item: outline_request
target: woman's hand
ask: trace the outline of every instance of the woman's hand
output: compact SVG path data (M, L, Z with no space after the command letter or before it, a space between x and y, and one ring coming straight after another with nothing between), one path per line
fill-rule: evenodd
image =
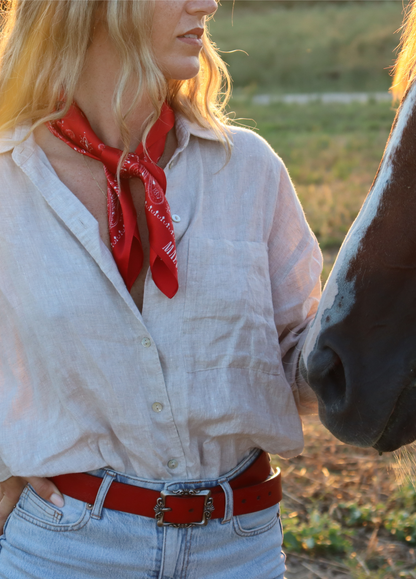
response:
M12 476L8 479L0 483L0 534L2 534L5 521L17 503L24 488L29 483L40 497L50 502L59 507L64 506L64 500L62 495L55 485L48 478L33 477L25 478Z

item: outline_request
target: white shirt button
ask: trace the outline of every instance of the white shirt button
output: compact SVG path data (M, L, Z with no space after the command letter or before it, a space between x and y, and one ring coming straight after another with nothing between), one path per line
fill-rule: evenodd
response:
M151 340L147 337L146 337L142 339L141 343L143 347L147 347L146 348L151 346Z
M159 402L154 402L152 406L152 410L157 413L161 412L163 409L163 404Z
M175 223L179 223L181 220L180 216L175 214L172 215L172 219Z
M171 469L176 469L178 466L178 461L175 459L171 459L167 464L167 466Z

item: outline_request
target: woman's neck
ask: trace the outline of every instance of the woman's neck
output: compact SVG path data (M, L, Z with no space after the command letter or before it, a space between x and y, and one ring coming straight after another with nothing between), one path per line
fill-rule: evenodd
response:
M98 21L91 44L87 52L85 63L75 94L75 100L88 119L93 130L100 140L107 145L120 149L124 148L118 124L113 114L112 105L113 96L120 72L120 62L111 44L104 26ZM153 108L149 99L143 98L129 116L127 122L131 137L130 151L134 151L141 141L143 132L142 127L144 122L152 112ZM128 110L129 100L125 98L122 113Z

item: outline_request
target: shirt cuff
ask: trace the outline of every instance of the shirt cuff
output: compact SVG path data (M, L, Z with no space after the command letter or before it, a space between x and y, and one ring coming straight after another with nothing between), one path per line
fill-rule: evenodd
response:
M297 376L296 383L297 381L298 393L299 397L298 406L298 410L300 415L309 415L318 413L318 401L316 395L304 378L298 366ZM299 365L300 358L299 356L298 363Z
M0 457L0 483L3 482L9 478L13 476L12 474L4 463Z
M318 401L316 395L307 382L299 368L300 358L301 360L302 349L307 336L307 331L304 331L296 347L292 359L293 366L296 368L295 389L294 395L298 411L300 415L310 415L318 413Z

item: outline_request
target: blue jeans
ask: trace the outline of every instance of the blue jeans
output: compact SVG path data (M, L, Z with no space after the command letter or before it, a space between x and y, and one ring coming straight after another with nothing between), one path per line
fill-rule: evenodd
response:
M285 557L281 550L282 534L278 505L259 512L240 516L232 517L232 496L228 481L245 469L259 454L255 451L234 469L218 480L175 482L164 483L145 480L106 469L93 473L104 478L94 505L90 505L66 496L64 507L60 509L42 499L27 485L16 507L6 522L4 533L0 538L0 579L210 579L284 579ZM160 490L207 488L221 484L227 497L224 519L210 520L207 526L186 528L158 527L154 519L102 508L103 501L113 480L138 486Z

